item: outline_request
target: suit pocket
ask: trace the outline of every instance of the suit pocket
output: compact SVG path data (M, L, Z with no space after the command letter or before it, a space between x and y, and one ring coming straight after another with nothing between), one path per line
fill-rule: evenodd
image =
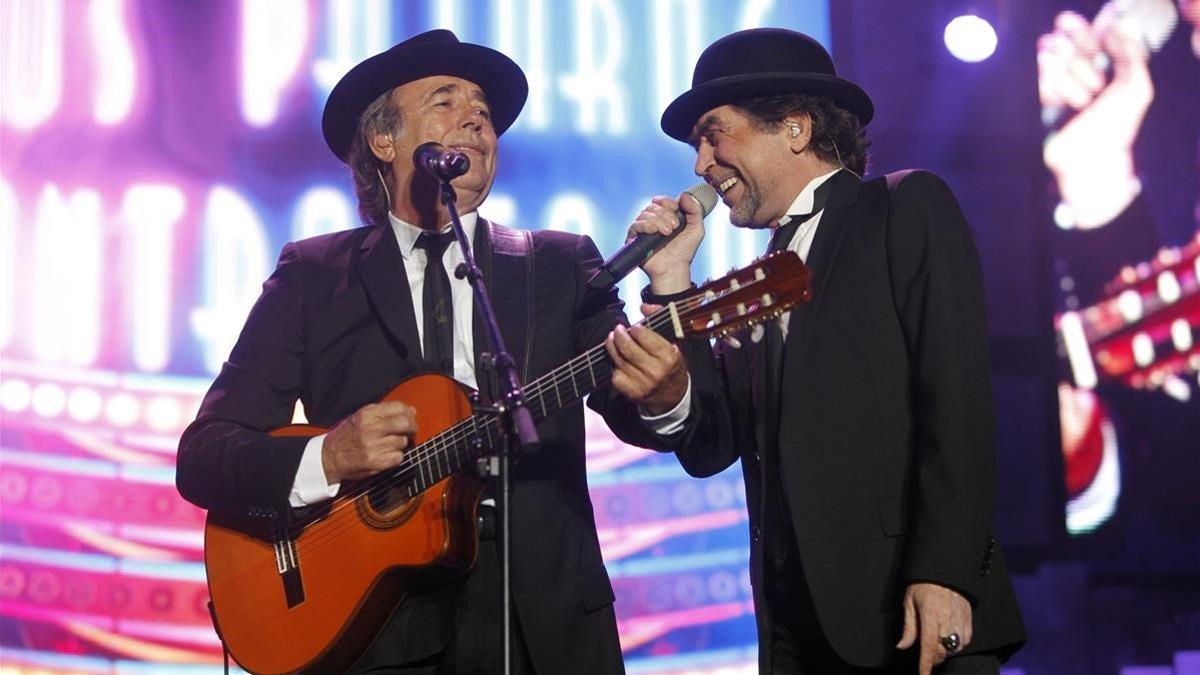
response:
M580 595L585 611L591 612L611 605L616 599L604 564L599 564L581 573L579 579L579 587Z
M877 504L881 527L884 534L890 537L900 536L907 532L907 524L905 504L904 500L898 497L879 500Z

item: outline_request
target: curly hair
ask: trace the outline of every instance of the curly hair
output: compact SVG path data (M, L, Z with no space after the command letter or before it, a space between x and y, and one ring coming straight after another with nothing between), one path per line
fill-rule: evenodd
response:
M871 142L857 116L835 104L829 97L800 94L779 94L746 99L733 104L734 108L746 114L759 130L770 131L777 129L787 117L803 112L810 117L812 125L812 146L818 157L831 163L844 166L861 176L865 173L868 163L868 149Z
M389 164L381 161L375 156L370 147L370 139L377 134L397 135L403 126L403 113L393 101L390 90L373 101L361 115L347 157L347 162L352 174L361 221L370 226L388 223L387 215L390 209L388 189L384 181L390 180L392 171Z

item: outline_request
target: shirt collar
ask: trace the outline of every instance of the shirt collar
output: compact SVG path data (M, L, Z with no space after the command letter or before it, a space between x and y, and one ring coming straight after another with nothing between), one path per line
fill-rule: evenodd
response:
M777 226L781 226L787 224L793 216L807 215L813 211L814 196L816 189L841 170L841 166L832 171L814 178L804 187L788 209L785 216L781 218Z
M402 220L389 211L388 216L390 224L395 234L402 256L406 259L410 257L420 234L424 232L422 228ZM478 218L478 211L472 211L465 214L461 214L460 218L469 243L473 245L475 231ZM448 223L445 227L441 228L438 232L449 232L452 226Z

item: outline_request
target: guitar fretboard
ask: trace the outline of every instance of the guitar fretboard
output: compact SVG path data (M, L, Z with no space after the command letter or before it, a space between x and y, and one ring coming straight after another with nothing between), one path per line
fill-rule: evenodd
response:
M393 485L404 484L410 498L449 476L465 468L495 446L502 432L499 421L493 416L474 414L413 449L398 468L388 473L384 479ZM609 381L613 371L612 362L603 343L592 348L525 385L526 404L535 422L539 422L576 403ZM669 309L662 309L646 318L642 324L669 338L673 337L668 330L671 325Z

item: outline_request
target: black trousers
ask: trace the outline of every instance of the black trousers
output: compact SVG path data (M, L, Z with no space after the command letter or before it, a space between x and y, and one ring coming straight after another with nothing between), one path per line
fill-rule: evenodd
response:
M769 643L760 648L769 650L771 673L793 675L911 675L918 672L919 645L897 653L892 662L880 668L864 668L848 664L837 655L827 641L819 624L794 541L780 554L767 556L769 573L773 576L768 585L767 599L772 619ZM995 655L979 654L949 658L932 671L937 675L995 675L999 673L999 660Z
M479 542L479 560L466 578L457 584L455 616L452 636L445 650L419 661L398 665L379 665L351 671L357 673L412 675L492 675L504 672L502 642L503 624L499 541L492 539L484 539ZM534 675L534 670L526 643L514 612L513 623L513 674L518 675Z

